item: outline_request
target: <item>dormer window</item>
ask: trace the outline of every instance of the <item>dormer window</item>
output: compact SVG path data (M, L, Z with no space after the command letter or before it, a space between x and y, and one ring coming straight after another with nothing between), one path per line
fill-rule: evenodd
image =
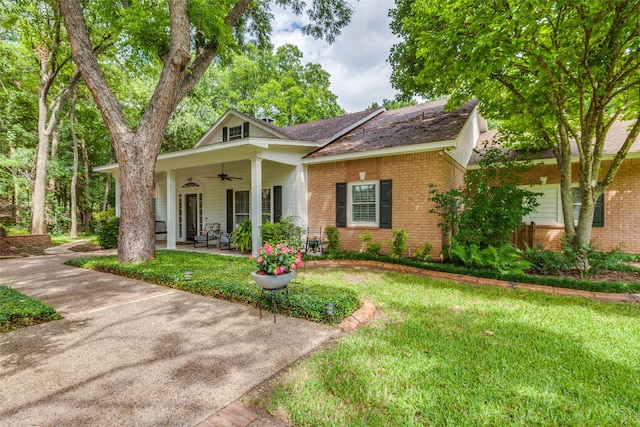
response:
M245 138L249 138L249 122L244 122L243 125L236 126L230 127L223 127L222 132L223 130L223 142Z
M235 126L229 128L229 140L241 139L242 137L242 126Z

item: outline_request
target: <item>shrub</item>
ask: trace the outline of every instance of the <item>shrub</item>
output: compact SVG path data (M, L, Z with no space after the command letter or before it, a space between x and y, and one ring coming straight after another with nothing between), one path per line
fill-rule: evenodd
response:
M415 251L413 255L413 258L420 261L426 262L430 260L431 259L431 255L430 253L432 248L432 244L426 243L424 247L420 249L420 248Z
M291 217L282 217L277 223L269 222L262 224L261 229L261 236L263 243L268 243L272 245L283 243L288 246L300 249L304 247L303 237L305 230L301 227L296 225Z
M113 249L118 247L119 225L120 220L119 217L113 217L109 218L103 219L97 222L96 230L97 238L98 242L103 249Z
M511 244L505 244L499 247L489 246L485 248L481 249L475 244L464 246L452 238L450 250L450 254L452 261L462 263L468 267L489 268L497 271L501 274L518 274L531 267L530 263L522 257L521 251Z
M523 258L527 260L530 264L530 270L535 273L545 275L557 275L567 271L570 269L570 265L563 253L546 249L540 245L536 245L535 247L527 248L523 253Z
M402 229L398 229L393 231L393 239L389 243L391 249L390 258L401 258L406 251L406 243L408 236L406 232Z
M363 244L362 252L372 255L377 255L381 252L382 244L378 242L374 242L371 234L368 232L358 237Z
M337 227L333 226L328 226L324 228L327 241L324 249L324 253L328 255L335 255L341 252L339 241L339 231Z
M438 214L442 220L438 225L442 227L444 233L453 235L463 245L477 244L481 249L490 245L501 246L509 242L514 229L522 224L522 218L535 210L538 205L537 198L540 194L521 187L520 176L532 166L531 162L518 162L508 159L501 149L493 147L485 151L478 163L481 168L464 176L464 187L452 189L443 193L439 193L435 185L430 185L430 199L435 206L428 212ZM459 211L458 206L465 206Z

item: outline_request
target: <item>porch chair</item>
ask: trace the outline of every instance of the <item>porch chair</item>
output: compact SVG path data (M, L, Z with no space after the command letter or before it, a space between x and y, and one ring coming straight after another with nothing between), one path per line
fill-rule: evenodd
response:
M305 252L309 254L315 254L322 255L324 243L322 233L322 227L309 227L307 230Z
M211 241L214 247L219 245L220 233L220 223L207 223L203 231L203 234L194 236L194 249L198 243L205 243L208 250Z
M225 232L220 235L219 242L219 246L220 250L225 249L231 250L232 248L231 246L233 242L232 238L228 232Z

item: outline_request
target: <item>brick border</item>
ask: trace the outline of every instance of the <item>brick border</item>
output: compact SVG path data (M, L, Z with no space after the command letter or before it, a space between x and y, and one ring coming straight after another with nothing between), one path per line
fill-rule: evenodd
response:
M377 261L351 260L317 260L313 261L307 261L306 266L311 268L316 267L364 267L420 275L435 278L467 283L516 289L522 289L541 292L558 295L580 297L612 302L640 302L640 294L606 293L555 287L540 285L504 281L493 279L481 278L459 274L433 271L407 266Z

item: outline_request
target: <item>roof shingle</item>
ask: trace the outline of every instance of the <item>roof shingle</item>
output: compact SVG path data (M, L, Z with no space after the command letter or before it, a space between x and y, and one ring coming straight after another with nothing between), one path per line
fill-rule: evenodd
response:
M457 137L478 102L474 100L461 107L448 112L443 111L447 100L442 100L386 111L380 114L341 137L331 142L306 156L308 159L341 154L362 152L385 148L406 146L410 145L452 140Z

